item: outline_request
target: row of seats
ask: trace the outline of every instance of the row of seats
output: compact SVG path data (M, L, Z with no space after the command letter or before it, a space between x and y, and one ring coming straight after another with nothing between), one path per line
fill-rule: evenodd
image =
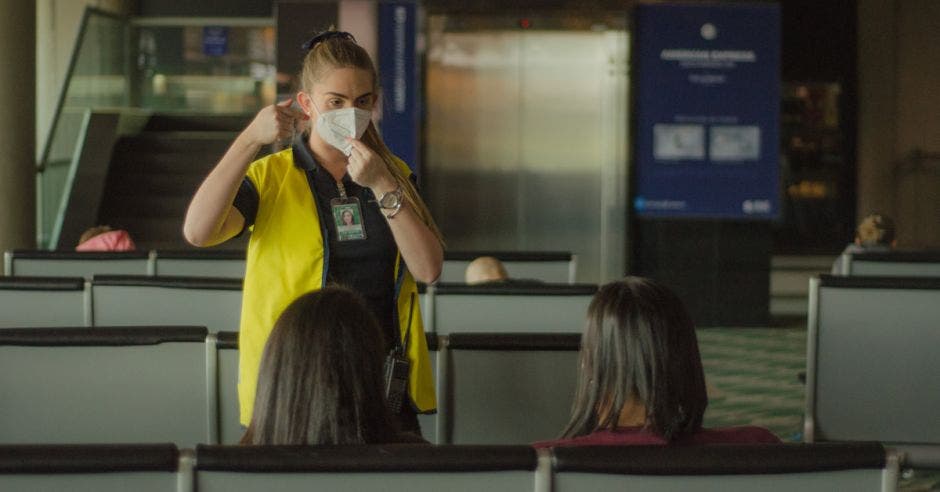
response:
M243 432L238 420L237 385L238 371L237 332L211 334L203 327L161 327L57 328L0 329L0 443L88 443L173 442L187 447L200 443L237 443ZM425 437L433 443L486 444L522 444L555 437L566 422L574 392L579 335L511 335L457 334L450 336L428 336L439 399L439 413L419 416Z
M806 440L876 440L908 448L915 464L940 467L940 422L933 413L940 405L940 394L933 390L935 374L940 374L940 363L934 353L940 342L940 279L843 277L823 276L812 283L807 351ZM445 336L429 335L438 386L440 412L435 416L422 416L422 427L433 443L519 443L553 437L564 424L573 392L578 335L551 334L499 335L457 333ZM213 374L209 364L217 363L216 370L227 370L218 387L232 403L219 404L217 434L187 432L173 441L232 442L240 433L235 416L234 392L237 357L234 350L235 334L221 334L231 341L229 350L221 350L219 357L205 357L206 348L193 349L198 359L187 381L200 380L198 373ZM24 372L27 363L70 359L49 356L55 347L23 356L21 363L6 355L0 361L3 379L29 387L33 372ZM68 340L99 332L102 340L122 340L120 333L110 330L58 330ZM21 409L26 416L71 406L57 404L53 392L43 410ZM97 358L95 366L101 366L102 354L75 356L76 362ZM106 370L128 378L131 374L116 363ZM72 388L77 382L57 385L52 381L38 388ZM165 371L158 364L147 372L158 375ZM207 336L200 333L192 338L201 346ZM114 385L101 389L103 395L113 395ZM168 312L181 310L164 303L160 308ZM166 328L158 328L153 336L163 335ZM87 375L85 379L98 380L103 376ZM215 401L209 392L204 405ZM189 412L191 416L204 414L201 410ZM73 369L58 369L71 376ZM78 349L89 350L90 341ZM206 428L213 428L210 414Z
M841 254L836 264L835 274L846 276L853 276L940 277L940 251L914 251L893 250L889 251L846 251Z
M0 277L0 311L5 313L0 322L0 327L61 326L98 326L155 324L205 325L213 332L238 330L241 305L242 280L225 278L115 275L96 275L90 280L74 277ZM440 284L420 289L425 331L443 334L483 331L502 332L580 332L584 315L597 286L581 284L508 285L502 286L469 286L461 284Z
M940 365L937 349L940 345L940 277L849 277L824 275L811 280L809 293L806 396L804 438L807 442L865 440L879 441L904 449L912 466L940 469L940 392L937 387Z
M549 333L563 333L580 332L583 328L585 313L597 289L597 284L525 284L471 285L452 283L438 283L422 289L421 305L425 331L441 334L483 332L508 333L528 332Z
M243 278L245 269L245 256L243 251L218 250L198 250L176 251L156 250L136 252L91 252L14 250L4 253L4 271L7 276L79 276L88 278L95 275L202 276L232 278ZM552 283L574 283L577 273L577 256L569 252L530 252L486 251L480 252L446 252L440 281L451 283L463 282L466 266L477 256L492 256L502 261L511 278L534 279Z
M158 250L122 252L86 252L64 251L14 250L4 252L4 271L6 276L41 276L64 277L69 276L90 278L95 275L195 276L202 276L228 278L243 278L245 269L245 251L225 250L198 250L180 251Z
M0 277L0 327L77 327L136 325L195 325L206 326L213 332L238 330L241 309L242 279L198 277L162 277L115 275L98 275L89 280L79 277Z
M492 492L513 491L554 492L593 490L656 491L696 490L708 492L777 491L826 492L837 490L893 492L898 486L899 455L875 443L836 444L734 445L670 447L590 447L537 450L521 446L432 446L410 445L315 447L205 446L180 450L173 445L95 446L0 446L0 489L10 492L71 490L103 492L133 490L141 492L234 492L264 490L283 492L318 490L343 491L391 491L414 492L447 490L453 492L485 490Z

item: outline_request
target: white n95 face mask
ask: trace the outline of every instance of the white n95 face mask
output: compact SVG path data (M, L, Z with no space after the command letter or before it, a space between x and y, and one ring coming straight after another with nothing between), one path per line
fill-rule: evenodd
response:
M346 140L348 136L358 140L367 129L371 119L371 111L353 107L321 112L315 107L318 113L318 117L315 126L317 133L328 143L341 151L348 157L351 153L351 144Z

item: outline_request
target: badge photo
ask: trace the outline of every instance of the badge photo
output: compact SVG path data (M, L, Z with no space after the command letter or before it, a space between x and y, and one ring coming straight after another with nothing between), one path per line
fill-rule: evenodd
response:
M360 240L366 238L360 205L358 199L354 198L338 198L331 200L331 207L339 241Z

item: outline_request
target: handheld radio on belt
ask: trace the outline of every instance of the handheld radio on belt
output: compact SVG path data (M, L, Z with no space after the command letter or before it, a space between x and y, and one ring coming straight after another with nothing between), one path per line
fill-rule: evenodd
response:
M407 350L408 334L407 330L404 339L401 343L397 344L386 357L385 364L385 373L386 399L389 410L395 415L400 413L407 392L410 363L407 357ZM412 294L407 329L410 330L413 314L414 294Z

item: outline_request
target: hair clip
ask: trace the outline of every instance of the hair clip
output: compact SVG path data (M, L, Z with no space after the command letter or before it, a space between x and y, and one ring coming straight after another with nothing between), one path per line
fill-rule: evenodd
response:
M354 41L355 43L356 41L353 35L344 31L324 31L314 36L300 46L306 52L308 52L314 48L319 43L326 40L336 38Z

